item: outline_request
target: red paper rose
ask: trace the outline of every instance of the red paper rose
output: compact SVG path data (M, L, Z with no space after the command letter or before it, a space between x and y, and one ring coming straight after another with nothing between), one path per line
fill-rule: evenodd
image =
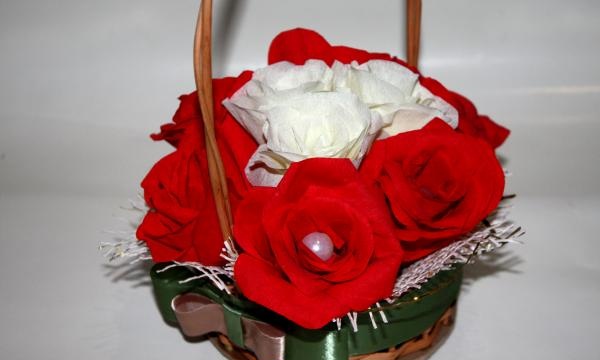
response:
M195 261L208 265L218 265L224 262L220 255L224 243L220 230L209 180L202 120L196 92L180 96L180 105L173 118L173 123L163 125L159 134L151 135L154 140L166 140L178 149L159 161L152 169L142 183L147 204L151 209L145 217L137 232L137 237L147 242L154 261ZM250 135L236 122L222 105L222 100L231 95L252 77L250 72L244 72L240 76L213 80L215 128L218 143L226 172L232 208L235 208L250 186L244 175L243 170L250 156L256 149L257 145Z
M208 168L202 132L197 123L189 123L178 144L178 149L157 162L142 182L145 200L150 209L137 231L137 237L147 243L154 261L158 262L171 261L187 261L200 262L206 265L219 265L224 262L220 255L223 243L208 176Z
M305 328L320 328L336 317L340 317L351 311L364 310L377 301L390 295L402 257L402 251L394 238L385 204L367 188L349 159L332 159L314 158L295 163L291 166L277 188L257 188L240 204L235 218L234 235L243 250L235 265L235 280L242 293L251 300L276 312ZM318 246L311 251L308 246Z
M482 140L456 132L440 119L435 119L422 129L399 134L384 140L376 141L361 168L361 173L369 180L378 184L385 195L396 223L395 234L402 243L406 253L405 260L410 261L418 259L446 245L451 241L472 230L491 212L496 208L502 196L504 187L504 173L491 147Z
M241 199L250 186L244 174L244 169L250 157L257 148L257 144L251 136L231 115L222 104L223 100L229 97L252 78L252 72L246 71L237 77L230 77L213 80L214 115L216 136L219 148L224 165L231 194L230 198L233 203L232 206ZM202 118L196 91L189 94L180 96L180 105L173 117L173 122L162 125L160 133L150 135L155 140L165 140L174 146L178 146L188 127L202 125ZM197 142L197 146L205 146ZM196 141L192 138L188 141Z
M447 90L441 83L431 78L420 77L420 81L422 85L428 88L431 92L440 97L456 108L459 114L459 118L458 131L462 132L469 135L480 138L487 142L494 149L500 146L506 139L510 133L508 129L494 122L487 116L478 114L477 109L471 101L458 93Z
M268 57L268 63L273 64L282 61L288 61L297 65L303 65L307 60L314 59L322 60L331 66L335 60L347 64L355 61L362 63L375 59L392 61L396 62L417 72L414 68L410 67L407 63L397 58L385 53L371 53L367 51L344 46L332 46L319 34L312 30L298 28L282 32L275 37L270 45Z
M160 127L160 132L150 136L154 141L165 140L175 147L178 147L179 142L185 131L188 126L193 123L201 123L202 119L197 95L195 91L189 94L179 96L180 104L172 118L172 122L164 124ZM251 79L252 75L251 71L245 71L237 77L228 77L217 79L213 79L214 116L216 124L221 124L229 120L230 116L226 109L223 107L222 102L225 98L229 97L247 82Z

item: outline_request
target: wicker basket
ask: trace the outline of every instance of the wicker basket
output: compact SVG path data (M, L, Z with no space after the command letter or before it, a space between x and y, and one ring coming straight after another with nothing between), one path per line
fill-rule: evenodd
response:
M289 345L290 354L286 354L285 360L305 360L316 354L326 353L332 349L327 349L327 338L335 340L336 359L349 359L353 360L398 359L431 347L439 340L441 333L447 333L454 317L456 300L459 294L462 280L462 267L438 273L417 290L413 290L391 303L383 305L371 314L367 311L357 314L358 332L344 325L339 331L333 324L321 330L306 330L243 298L231 287L231 294L226 294L218 289L209 281L205 279L181 282L196 275L190 270L180 267L170 267L171 263L158 263L151 269L151 277L159 309L165 320L170 323L189 326L189 319L182 319L176 312L178 297L202 295L213 306L221 307L229 316L220 315L231 320L226 327L215 326L210 332L204 331L201 335L209 335L213 343L223 354L232 359L273 360L257 357L242 345L238 336L234 342L222 334L229 331L235 335L243 331L244 325L240 317L251 319L273 327L285 333L286 349ZM376 328L372 326L370 315L377 314L381 308L386 316L386 323L379 322ZM188 332L185 326L181 326L184 334L193 337L201 334ZM230 331L237 324L238 330ZM312 348L304 351L304 347Z

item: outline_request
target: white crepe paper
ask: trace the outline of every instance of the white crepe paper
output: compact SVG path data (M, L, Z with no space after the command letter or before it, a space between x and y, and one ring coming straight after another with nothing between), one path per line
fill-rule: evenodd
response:
M280 62L256 71L252 79L223 103L240 124L245 127L258 143L259 147L249 160L246 169L247 178L254 186L276 186L291 163L314 157L349 158L357 168L374 140L421 128L435 117L439 117L453 127L457 127L458 117L457 110L419 84L417 74L393 61L373 60L360 65L356 63L344 64L335 61L331 68L321 60L308 60L305 65L297 65L287 62Z

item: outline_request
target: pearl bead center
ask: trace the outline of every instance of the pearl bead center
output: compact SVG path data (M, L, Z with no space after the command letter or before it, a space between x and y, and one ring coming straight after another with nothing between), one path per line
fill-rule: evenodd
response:
M319 232L312 232L305 236L302 240L303 244L312 252L323 261L329 260L334 254L334 250L333 243L331 239L327 234Z

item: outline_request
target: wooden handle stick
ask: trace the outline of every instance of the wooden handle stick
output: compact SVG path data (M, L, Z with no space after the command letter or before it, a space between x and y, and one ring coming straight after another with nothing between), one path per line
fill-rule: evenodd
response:
M202 0L198 17L194 42L194 72L197 91L203 121L210 180L222 235L227 242L231 239L232 219L224 168L217 144L214 125L214 118L212 84L212 61L211 57L212 43L212 0Z
M418 63L420 43L421 22L422 0L407 0L407 17L406 21L407 27L407 39L406 43L407 49L407 60L408 64L414 67L418 67Z

